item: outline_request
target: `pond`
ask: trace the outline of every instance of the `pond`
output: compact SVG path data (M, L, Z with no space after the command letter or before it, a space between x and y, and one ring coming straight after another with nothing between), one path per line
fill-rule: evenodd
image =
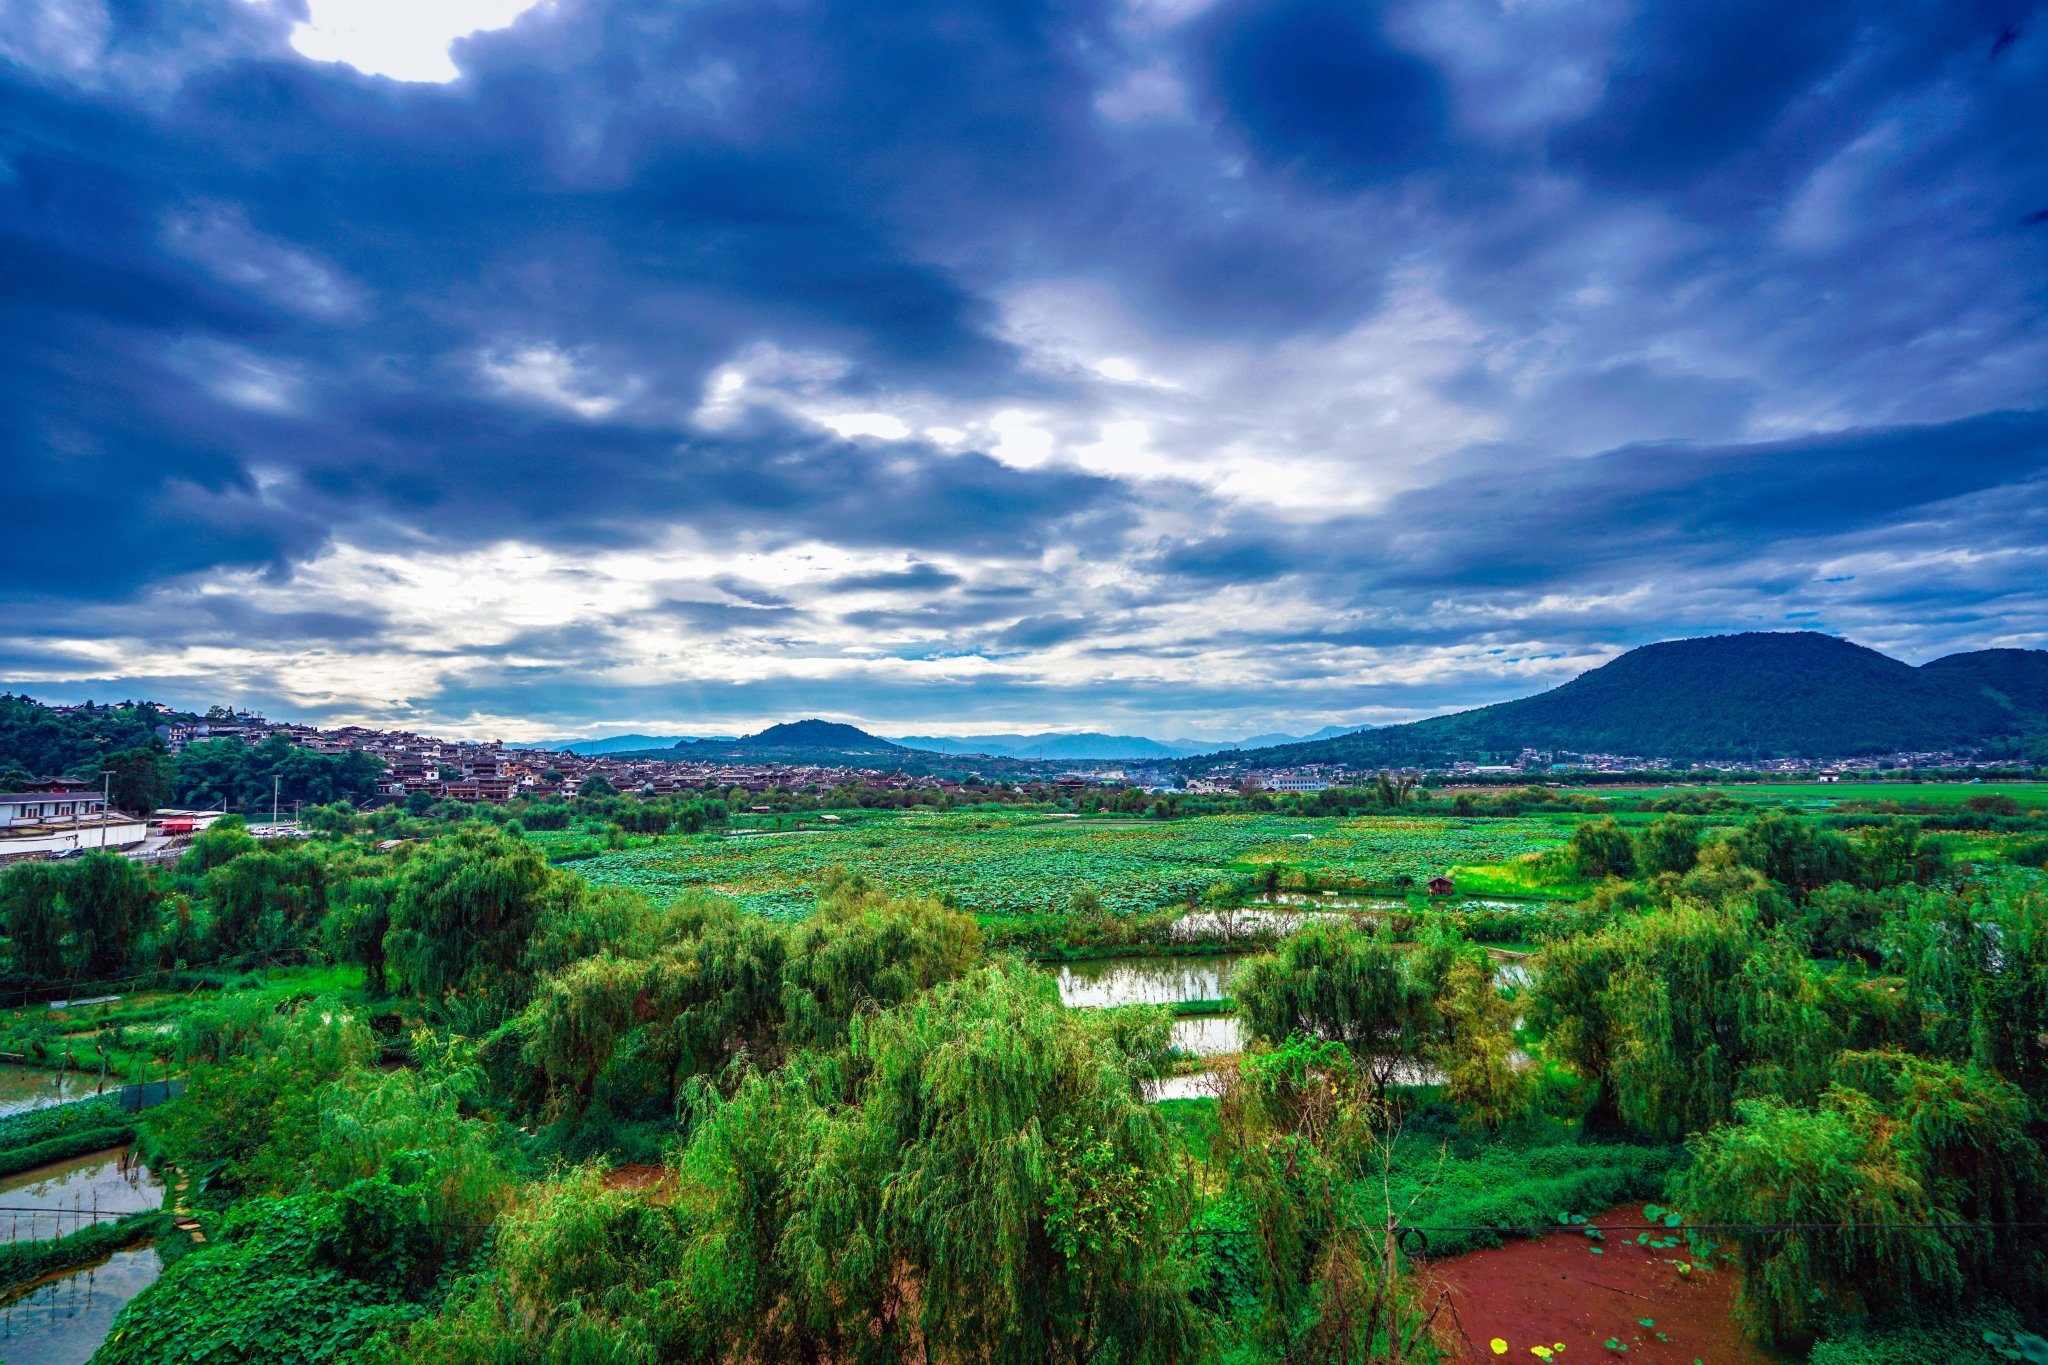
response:
M97 1087L95 1078L83 1073L0 1062L0 1116L49 1106L93 1095Z
M162 1262L155 1247L146 1246L116 1252L106 1259L42 1282L0 1306L0 1359L11 1365L86 1365L104 1340L119 1310L162 1274Z
M1345 921L1349 916L1329 910L1309 911L1238 908L1228 910L1190 912L1179 917L1168 929L1168 937L1177 941L1290 934L1315 921Z
M1149 1103L1181 1099L1212 1099L1220 1095L1223 1083L1221 1077L1211 1072L1199 1072L1193 1074L1160 1078L1144 1081L1141 1087L1144 1099Z
M95 1221L91 1212L126 1214L161 1208L164 1190L162 1180L133 1157L125 1146L60 1161L0 1179L0 1228L5 1228L9 1240L44 1239L68 1233ZM11 1359L2 1351L0 1359Z
M1072 1007L1096 1008L1139 1004L1169 1004L1187 1001L1223 999L1228 996L1228 981L1242 955L1187 957L1159 955L1112 958L1061 964L1056 971L1062 1004Z
M1197 1056L1214 1056L1238 1053L1243 1050L1243 1030L1239 1019L1233 1015L1176 1019L1172 1025L1171 1044L1177 1050Z

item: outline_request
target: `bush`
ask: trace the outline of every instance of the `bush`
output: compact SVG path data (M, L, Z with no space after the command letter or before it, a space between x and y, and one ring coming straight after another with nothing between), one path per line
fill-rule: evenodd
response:
M1945 1365L2006 1365L2007 1358L1983 1339L1987 1331L2006 1336L2023 1329L2018 1317L2005 1307L1987 1307L1971 1313L1934 1322L1913 1323L1885 1329L1860 1331L1817 1343L1808 1360L1808 1365L1926 1365L1935 1361Z

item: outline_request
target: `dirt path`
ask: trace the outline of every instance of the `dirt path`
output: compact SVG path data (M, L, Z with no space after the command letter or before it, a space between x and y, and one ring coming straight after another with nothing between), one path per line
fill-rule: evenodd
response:
M1464 1361L1529 1362L1539 1346L1555 1365L1616 1361L1653 1365L1778 1365L1776 1359L1744 1338L1732 1315L1734 1275L1727 1269L1679 1271L1685 1248L1655 1250L1636 1245L1634 1232L1610 1232L1601 1243L1575 1229L1451 1258L1431 1266L1432 1277L1448 1292L1465 1338ZM1593 1225L1647 1222L1641 1204L1619 1205L1592 1219Z

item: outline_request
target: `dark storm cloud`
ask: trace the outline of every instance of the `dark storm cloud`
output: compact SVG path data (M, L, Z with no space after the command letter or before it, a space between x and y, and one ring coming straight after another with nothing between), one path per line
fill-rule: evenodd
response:
M1212 10L1205 26L1210 88L1213 96L1269 164L1296 167L1339 184L1368 184L1421 163L1438 145L1444 119L1444 97L1436 70L1414 56L1389 45L1369 8L1320 0L1237 0Z
M1272 668L1320 707L1355 681L1332 675L1331 650L1593 648L1720 622L1893 619L1914 640L2048 631L2015 553L2043 527L2048 235L2031 223L2048 201L2048 16L2021 0L1504 6L1469 0L1224 0L1183 23L1119 3L683 5L565 0L459 44L460 81L410 86L293 55L287 5L184 0L66 8L103 26L22 23L0 38L0 539L33 573L0 587L0 634L26 671L104 672L75 641L368 649L390 618L354 605L201 601L193 588L237 569L276 587L337 542L396 559L516 540L564 555L658 546L679 533L715 552L832 545L853 563L808 591L729 574L663 586L649 620L695 632L946 632L948 648L1015 655L1272 647ZM1401 463L1320 408L1376 383L1400 336L1261 429L1176 434L1253 453L1314 445L1319 479L1408 489L1362 514L1352 488L1283 516L1185 484L1086 472L1061 456L1022 468L955 441L840 439L801 413L864 412L906 392L975 412L1040 403L1080 430L1121 414L1068 355L1050 364L1005 317L1015 294L1049 283L1099 290L1135 347L1214 357L1330 341L1367 322L1405 279L1457 312L1465 353L1431 395L1491 423L1492 439ZM1320 621L1195 621L1193 644L1129 644L1142 615L1252 588L1305 596ZM632 648L620 621L539 630L486 649L564 661ZM567 716L547 671L448 687L447 704ZM751 356L802 405L707 403L719 372ZM1018 706L1047 705L1058 685L981 678L947 686ZM1821 557L1921 558L1916 576L1872 567L1816 589ZM770 706L806 685L727 688L720 704ZM847 683L849 694L895 708L916 689ZM1629 588L1626 607L1530 605ZM886 607L834 615L834 596L893 593Z
M841 576L825 585L827 591L842 593L871 591L925 591L954 586L962 581L960 576L926 563L917 563L903 570Z

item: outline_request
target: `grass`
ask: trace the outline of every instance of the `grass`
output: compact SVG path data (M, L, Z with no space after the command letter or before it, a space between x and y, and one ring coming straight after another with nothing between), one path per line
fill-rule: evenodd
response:
M250 993L272 1004L322 997L350 1000L363 998L365 981L362 968L353 964L270 968L231 974L194 973L195 987L186 991L154 990L127 995L111 1003L57 1011L40 1005L0 1013L0 1051L20 1052L30 1059L24 1064L58 1068L69 1050L84 1069L73 1068L74 1075L96 1075L100 1070L99 1048L106 1048L106 1079L111 1086L158 1074L176 1022L191 1009L229 993ZM39 1041L49 1054L47 1061L35 1061L33 1048Z

